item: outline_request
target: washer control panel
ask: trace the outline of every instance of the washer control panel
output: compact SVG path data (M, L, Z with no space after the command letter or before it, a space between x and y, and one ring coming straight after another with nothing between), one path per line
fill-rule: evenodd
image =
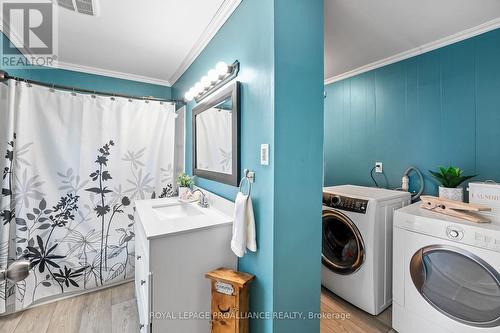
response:
M333 208L365 214L367 209L368 204L368 200L361 199L348 197L329 193L323 193L323 205Z
M446 237L451 240L471 245L498 252L500 252L500 238L496 238L491 235L486 231L473 231L471 230L466 233L462 227L455 225L450 225L446 227Z
M475 245L483 248L500 252L500 239L497 239L493 237L487 233L479 232L475 231L474 236Z

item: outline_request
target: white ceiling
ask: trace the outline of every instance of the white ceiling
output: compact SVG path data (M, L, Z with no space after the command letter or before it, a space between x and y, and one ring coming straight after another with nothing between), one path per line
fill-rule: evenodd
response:
M146 1L128 0L98 0L98 15L94 17L73 12L60 8L59 13L59 60L65 68L73 64L116 73L126 73L126 77L170 85L177 79L178 72L203 34L223 5L224 0L150 0Z
M242 0L98 0L98 16L89 16L69 11L63 8L59 8L59 64L61 68L166 85L172 85L189 66ZM325 0L325 78L328 83L414 55L500 26L500 0Z
M500 26L500 0L334 0L325 0L325 79L331 82L335 80L359 73L363 68L357 71L361 66L365 69L372 69L422 52L422 46L427 50ZM447 37L483 24L483 26L451 38Z
M60 68L171 86L188 67L239 4L241 0L123 0L97 0L97 16L91 16L58 7L58 64ZM14 30L14 45L20 44L19 32Z

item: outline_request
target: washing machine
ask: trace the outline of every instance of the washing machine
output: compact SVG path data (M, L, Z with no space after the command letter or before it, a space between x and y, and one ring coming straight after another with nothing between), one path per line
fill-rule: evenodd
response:
M420 208L420 204L416 203L395 212L394 230L393 327L400 333L418 333L422 332L443 333L500 333L500 224L476 224L444 215Z
M350 185L327 187L323 188L322 239L322 285L337 295L361 309L373 315L377 315L392 304L392 249L393 211L409 204L411 200L410 193L383 189Z

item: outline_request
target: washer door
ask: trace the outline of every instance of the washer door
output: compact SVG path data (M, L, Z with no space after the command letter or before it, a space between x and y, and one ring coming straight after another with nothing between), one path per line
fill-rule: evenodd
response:
M415 253L410 262L410 272L414 285L428 303L443 314L452 319L473 327L495 327L500 325L500 274L492 267L482 259L466 250L450 246L435 245L423 248Z
M323 230L322 249L322 263L334 272L341 274L351 274L357 271L363 264L365 256L365 247L360 232L356 226L347 216L336 210L323 210L322 219Z

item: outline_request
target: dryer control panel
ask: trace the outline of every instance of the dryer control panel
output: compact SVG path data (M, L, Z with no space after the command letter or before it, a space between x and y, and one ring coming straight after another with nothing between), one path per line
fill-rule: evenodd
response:
M367 209L368 204L368 200L361 199L349 197L328 193L323 193L323 205L333 208L365 214Z

